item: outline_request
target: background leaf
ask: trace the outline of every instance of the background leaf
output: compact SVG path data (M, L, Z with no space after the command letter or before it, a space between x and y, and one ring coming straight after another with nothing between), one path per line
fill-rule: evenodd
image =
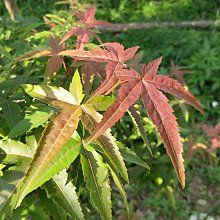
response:
M5 100L5 101L2 105L2 109L8 125L11 130L20 120L21 118L21 113L22 109L21 108L16 102L9 100Z
M17 136L22 135L31 130L45 123L51 116L57 112L58 111L54 108L49 107L45 106L32 106L33 109L32 112L24 117L24 119L23 119L17 123L17 125L13 127L13 129L9 132L7 136L10 138L13 138Z
M18 141L7 139L9 140L0 140L0 151L1 159L2 163L6 164L10 164L10 167L5 171L4 175L0 177L0 215L4 220L8 216L10 216L12 211L16 205L16 201L18 196L17 192L23 181L23 178L29 167L29 165L33 157L34 152L34 148L32 145L28 146Z
M148 165L141 159L139 157L136 153L127 147L120 145L120 151L125 161L136 164L137 165L143 166L144 167L148 169L150 169Z

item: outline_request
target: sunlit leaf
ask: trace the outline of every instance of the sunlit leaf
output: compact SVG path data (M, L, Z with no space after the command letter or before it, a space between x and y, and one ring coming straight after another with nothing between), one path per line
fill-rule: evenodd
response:
M68 104L77 105L77 101L73 95L62 87L57 87L45 85L33 85L27 84L22 86L24 87L26 93L33 97L38 99L41 100L41 101L54 106L63 108L65 104Z
M82 86L79 73L78 70L79 69L77 69L74 74L73 79L72 77L72 82L71 82L69 90L75 99L77 104L80 105L81 102L84 96L82 89Z
M55 116L45 129L38 144L38 147L36 153L29 169L23 183L22 187L20 191L20 197L18 202L18 206L24 197L30 192L40 186L54 175L69 165L76 158L80 145L79 141L76 143L70 139L72 135L77 128L81 113L81 108L78 106L70 108L61 110L59 114ZM70 155L72 160L63 159L63 148L70 138L67 149L64 152L69 151L70 147L77 152L75 154Z

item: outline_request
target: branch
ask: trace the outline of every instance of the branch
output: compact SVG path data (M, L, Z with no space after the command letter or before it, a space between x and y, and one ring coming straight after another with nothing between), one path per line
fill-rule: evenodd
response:
M219 28L220 26L218 21L208 20L206 21L191 21L171 22L158 22L134 23L113 24L109 25L104 25L97 27L98 29L106 31L114 32L118 32L125 31L131 29L141 29L160 28L173 28L171 27L186 28L205 29L207 29L211 27L217 27Z

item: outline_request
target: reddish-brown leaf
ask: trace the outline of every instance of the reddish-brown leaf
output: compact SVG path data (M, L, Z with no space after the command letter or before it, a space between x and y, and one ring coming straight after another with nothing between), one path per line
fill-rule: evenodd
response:
M103 44L107 49L108 50L96 49L88 51L76 50L69 50L59 53L59 55L70 56L76 59L81 60L89 61L102 62L107 62L106 69L105 67L106 73L106 78L102 83L95 91L93 95L93 96L97 96L102 94L109 90L117 81L115 74L120 73L125 67L124 62L132 58L138 49L140 47L135 47L129 48L125 50L124 49L123 45L122 45L118 43L107 43Z
M121 86L121 87L118 92L118 98L114 104L104 113L102 121L101 121L92 133L88 141L88 144L92 142L101 135L109 128L113 126L123 115L129 108L132 105L138 100L141 94L141 82L136 80L133 80Z
M172 59L171 64L171 71L169 75L172 76L176 76L177 80L182 84L184 85L186 84L185 81L184 76L185 74L189 74L193 72L192 71L186 70L184 70L184 67L182 67L175 65L174 61Z
M200 126L206 133L207 135L211 137L216 137L219 133L220 135L220 124L219 122L216 126L215 124L215 127L210 127L205 124Z
M62 39L59 44L61 45L62 44L71 37L76 34L79 34L81 30L81 28L79 27L74 28L76 29L72 29L66 33Z
M52 56L53 53L51 49L37 49L39 50L34 50L26 53L22 55L15 59L15 63L16 62L29 59L37 58L47 56Z
M76 13L76 14L79 19L77 22L85 25L93 27L96 26L107 24L109 24L109 23L104 21L98 20L97 21L94 17L95 15L96 7L94 6L92 6L90 7L86 10L85 15L81 14L83 13Z
M59 43L61 39L59 37L53 36L55 37L50 37L49 41L49 45L52 49L54 55L56 55L63 50L64 50L65 46L63 45L59 45Z
M101 21L94 18L96 8L93 6L86 10L85 15L79 12L77 13L76 14L79 19L77 22L80 26L75 27L64 35L64 36L60 42L60 44L64 43L65 41L74 35L77 35L77 38L76 49L83 50L85 46L88 42L90 38L90 36L94 36L100 43L101 44L102 43L99 37L96 33L92 32L95 27L96 26L110 24L107 22Z
M210 127L205 124L200 126L206 133L210 138L211 145L210 150L213 151L217 148L220 147L220 124L219 122L216 126L215 124L215 127Z
M63 62L63 58L59 56L52 56L54 57L50 57L48 60L47 65L46 63L45 76L45 80L48 81L53 77L55 76L57 72L61 67Z
M156 126L158 131L159 132L167 152L170 157L180 182L183 188L185 187L185 174L182 155L182 145L180 139L178 127L175 116L173 114L173 109L169 106L167 98L151 84L144 82L142 97L143 102L146 109L150 118Z
M111 127L123 116L124 112L128 110L128 108L136 102L141 95L146 109L150 118L156 126L160 134L167 152L171 159L182 187L185 187L185 174L182 155L182 145L180 138L177 122L172 109L169 105L167 99L159 90L167 92L178 97L182 98L192 105L200 111L203 112L202 107L193 95L192 95L182 86L177 81L165 76L156 75L159 66L162 58L161 57L143 66L142 71L142 77L135 69L127 70L122 68L114 74L115 78L122 81L122 85L118 92L118 97L114 104L106 111L101 122L97 126L89 138L89 142L91 142L100 136L104 132ZM120 51L121 55L124 48L120 47L117 49L116 44L112 44L112 48L106 48L118 57L122 62L124 58L118 55L116 51ZM129 54L133 54L130 51Z
M117 57L116 57L109 52L110 51L99 49L94 49L89 51L75 50L68 50L60 52L58 55L69 56L78 60L92 61L99 62L106 62L117 61Z
M188 91L177 81L167 76L157 75L155 75L151 77L146 77L145 80L150 83L155 85L154 86L158 89L161 90L167 93L169 93L179 98L181 98L193 106L199 111L202 113L204 113L201 105L193 95Z

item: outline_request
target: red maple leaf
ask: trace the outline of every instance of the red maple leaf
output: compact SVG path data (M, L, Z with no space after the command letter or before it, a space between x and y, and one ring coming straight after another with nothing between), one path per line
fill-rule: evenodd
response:
M171 71L169 75L172 76L176 76L177 79L181 84L186 85L186 83L184 77L185 74L189 74L193 72L192 71L186 70L184 70L184 67L179 66L175 65L174 61L172 59L171 64Z
M217 148L220 147L220 124L219 122L216 126L215 124L215 127L210 127L205 124L200 126L210 138L211 145L210 150L213 151Z
M106 24L110 24L108 22L97 20L94 18L96 9L93 5L86 10L85 14L79 13L81 12L76 13L76 17L77 16L79 20L76 22L80 25L76 27L75 27L66 33L60 42L60 44L61 44L74 35L77 35L76 49L83 50L83 49L85 45L89 40L90 36L94 36L100 43L102 43L100 38L99 37L93 30L95 27Z
M16 59L15 61L27 60L30 59L44 57L49 57L48 61L46 65L45 74L45 80L48 81L52 78L61 67L63 62L63 57L59 55L58 54L65 49L64 43L63 45L59 45L60 39L59 37L55 36L51 36L49 39L49 48L43 49L39 49L31 51L28 52L17 58Z
M168 103L168 99L163 95L162 91L166 92L183 99L200 111L203 112L202 108L194 96L190 93L179 83L175 80L167 76L157 75L156 73L162 59L161 57L153 61L142 67L142 76L135 69L127 70L123 70L116 73L116 77L123 82L119 90L117 99L113 105L104 113L102 121L97 126L92 133L89 139L88 143L93 141L105 132L108 128L112 127L135 102L141 97L149 117L156 126L159 133L162 139L167 152L171 159L182 187L185 187L185 174L182 155L182 144L180 140L178 127L175 116L173 114L173 110Z
M126 66L125 62L131 59L135 54L139 47L137 46L126 49L124 49L123 45L122 45L118 43L106 43L102 45L106 48L106 50L100 49L94 49L89 51L79 50L69 50L63 51L58 55L64 55L69 56L78 60L91 61L108 63L107 64L105 68L106 73L106 77L105 79L98 88L94 91L93 96L93 97L96 96L100 95L104 93L113 87L116 83L118 79L117 80L116 74L122 72Z

